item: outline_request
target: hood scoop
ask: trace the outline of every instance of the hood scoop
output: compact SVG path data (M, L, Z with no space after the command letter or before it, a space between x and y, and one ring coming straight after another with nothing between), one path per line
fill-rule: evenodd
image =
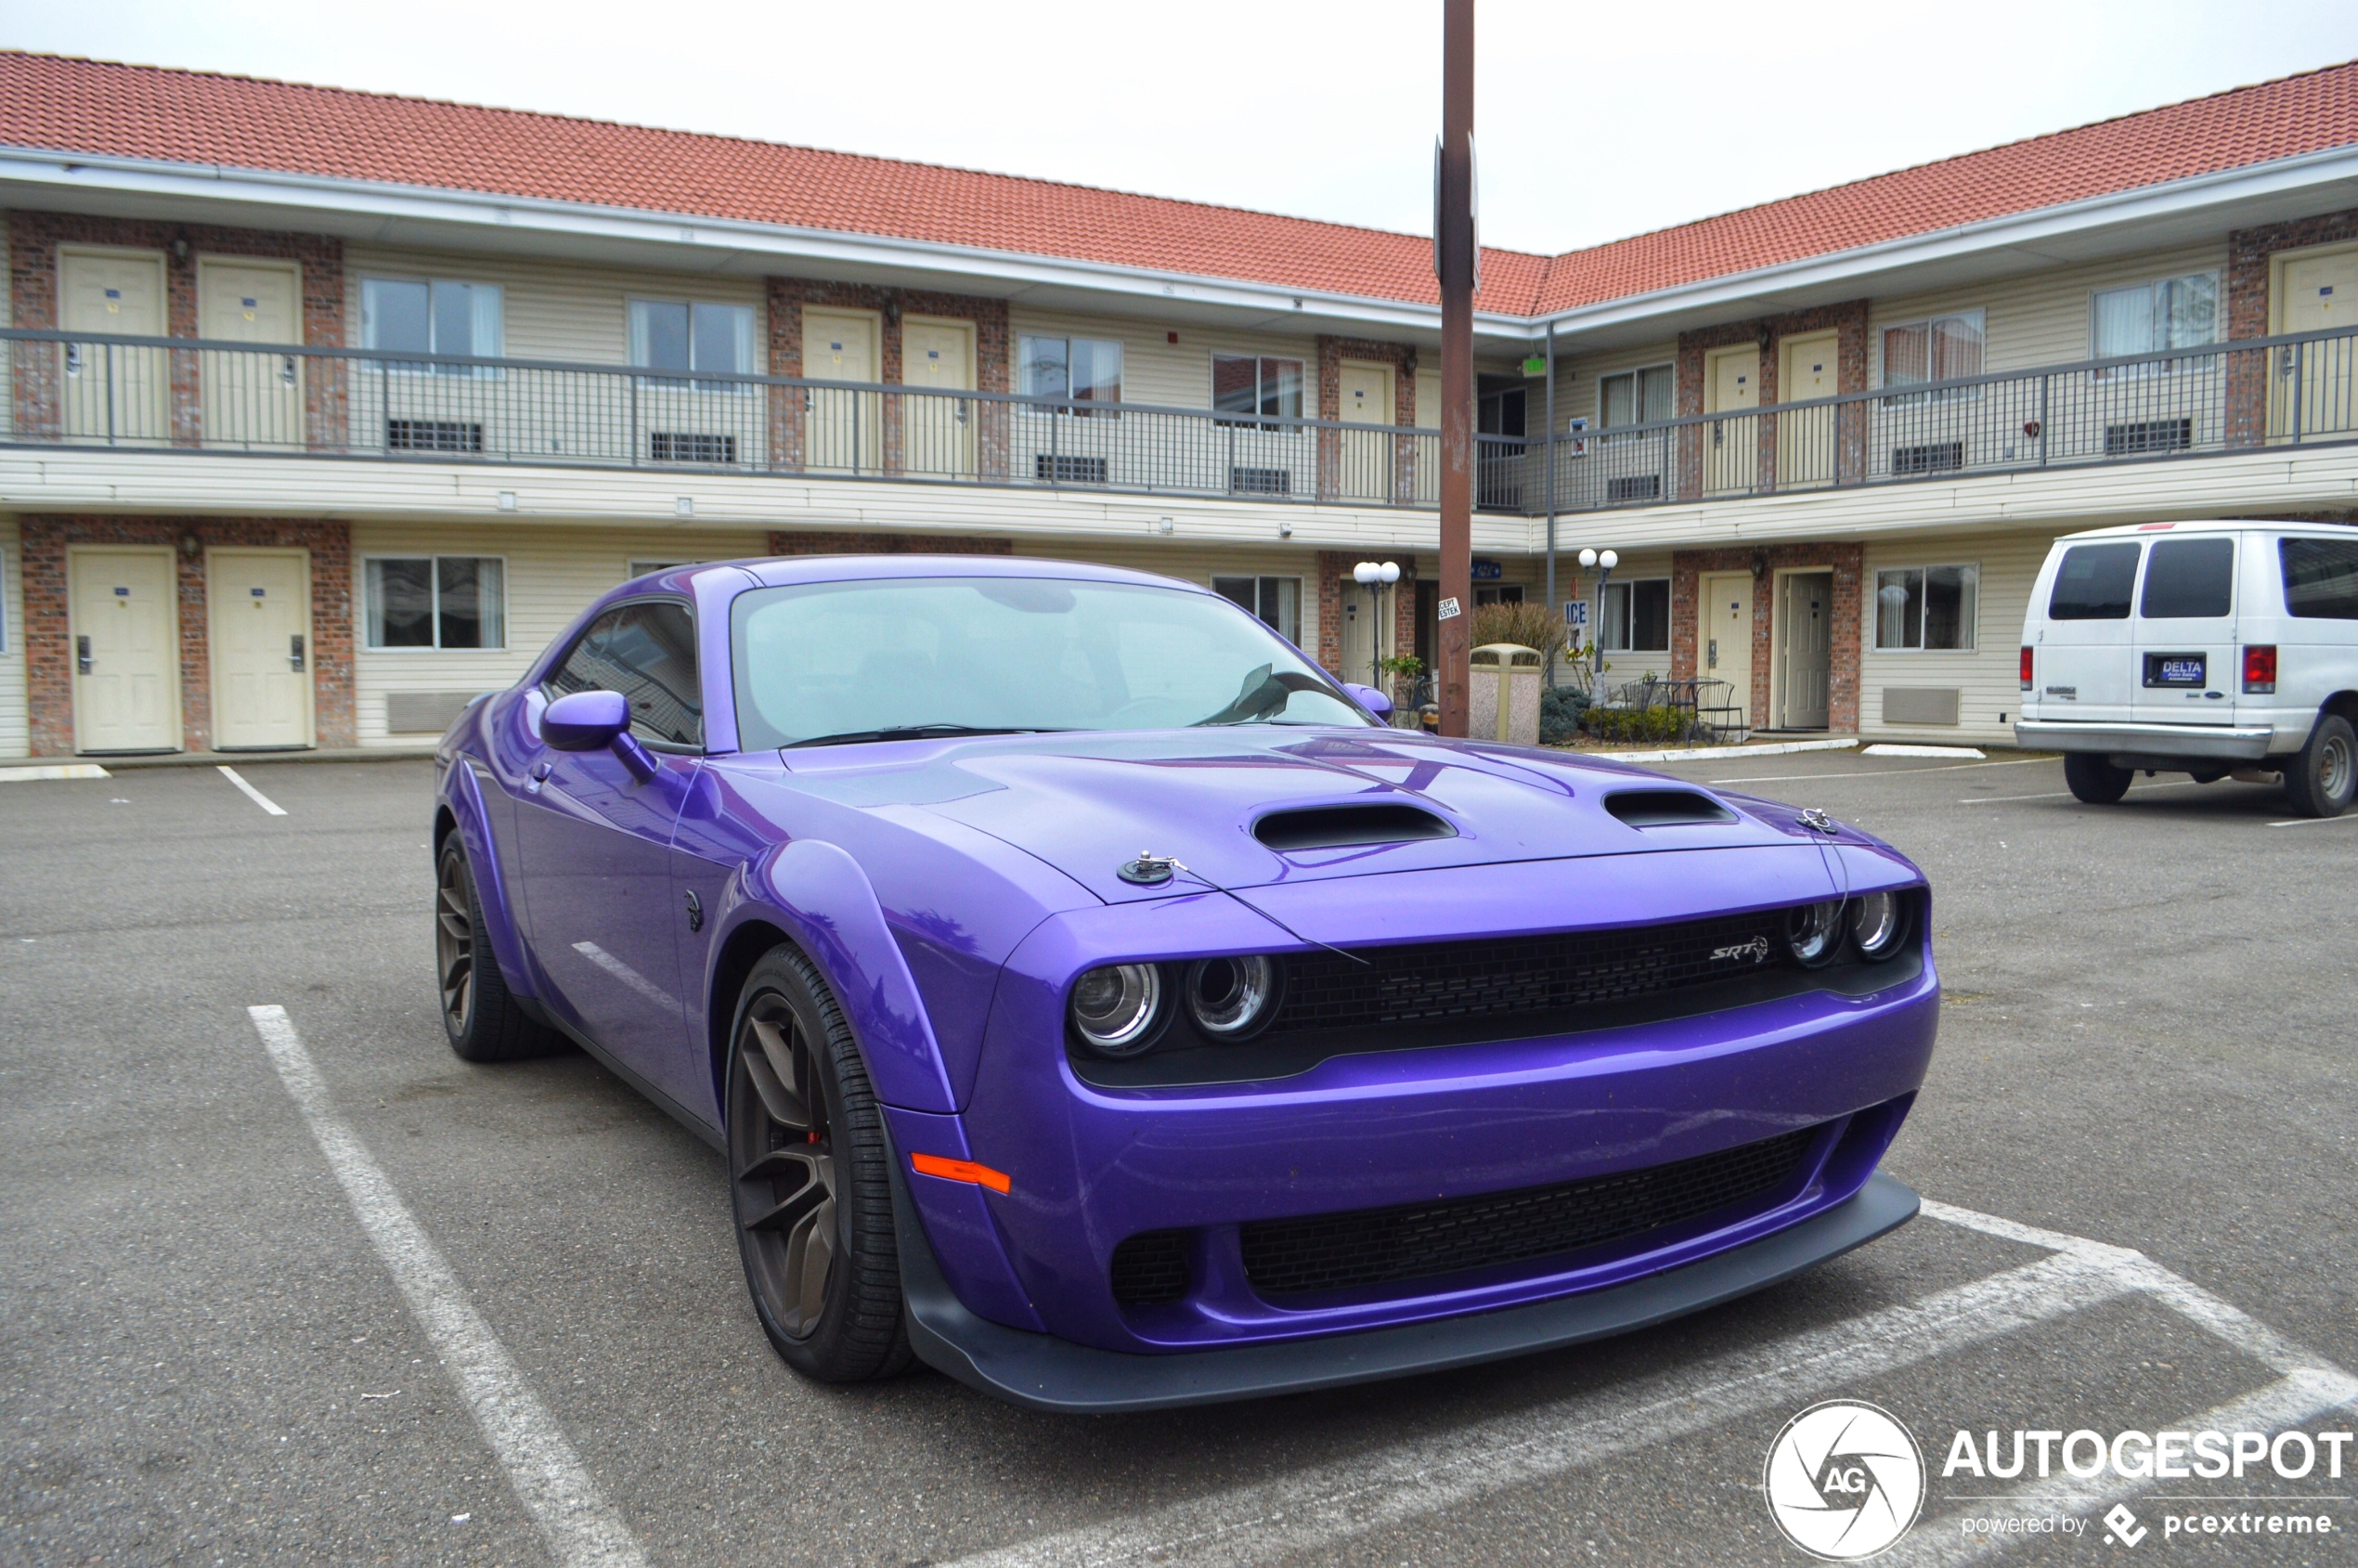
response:
M1604 797L1604 810L1627 825L1636 828L1726 823L1740 820L1733 811L1706 795L1685 789L1636 789L1617 791Z
M1254 823L1253 836L1266 848L1280 852L1367 846L1456 837L1457 831L1446 820L1428 810L1403 803L1329 806L1273 811Z

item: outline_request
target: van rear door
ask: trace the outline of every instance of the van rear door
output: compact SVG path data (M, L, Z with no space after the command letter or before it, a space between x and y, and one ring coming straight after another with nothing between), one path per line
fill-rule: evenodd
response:
M2054 575L2034 654L2034 683L2040 716L2048 720L2127 721L2131 714L2133 649L2130 616L2144 544L2131 538L2092 542L2066 546Z
M2225 724L2233 722L2238 681L2235 580L2237 536L2228 532L2157 538L2148 545L2132 637L2134 649L2132 708L2138 721L2188 724Z

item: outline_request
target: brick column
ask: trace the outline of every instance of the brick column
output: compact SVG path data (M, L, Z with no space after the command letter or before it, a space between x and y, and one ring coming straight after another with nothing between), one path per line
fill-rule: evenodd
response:
M2348 209L2300 220L2230 232L2225 302L2225 337L2231 341L2268 336L2271 331L2273 260L2278 252L2358 240L2358 209ZM2259 446L2268 439L2270 366L2261 354L2248 351L2228 356L2226 442L2231 447Z
M976 388L981 392L1007 393L1012 355L1005 300L888 287L774 277L766 279L769 347L767 374L797 378L804 373L801 331L803 305L875 311L880 318L878 374L882 387L897 386L901 380L903 345L901 318L904 313L971 321L976 329ZM775 468L801 468L805 458L801 397L792 389L771 389L770 460ZM1002 404L978 403L982 415L978 455L984 476L1003 475L1006 470L1006 424ZM886 395L883 437L884 461L888 473L901 466L901 398Z
M1331 674L1340 672L1341 666L1342 580L1347 577L1357 558L1336 551L1319 551L1315 564L1318 613L1317 662Z

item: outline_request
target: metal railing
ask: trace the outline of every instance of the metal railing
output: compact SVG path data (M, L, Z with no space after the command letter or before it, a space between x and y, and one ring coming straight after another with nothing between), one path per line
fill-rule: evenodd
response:
M0 408L0 444L835 477L1428 509L1439 501L1438 431L1131 404L500 358L0 329L12 395ZM1476 505L1490 512L1561 513L2163 459L2358 438L2358 330L2283 336L1994 374L1600 431L1477 438Z

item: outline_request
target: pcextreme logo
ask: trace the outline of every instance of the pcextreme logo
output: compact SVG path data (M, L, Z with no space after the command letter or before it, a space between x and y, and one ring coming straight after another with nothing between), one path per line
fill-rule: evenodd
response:
M1771 1445L1764 1470L1763 1487L1772 1519L1790 1542L1816 1558L1840 1562L1870 1558L1899 1541L1915 1523L1924 1498L1925 1468L1921 1450L1908 1429L1885 1410L1859 1401L1828 1401L1808 1407L1791 1419Z

